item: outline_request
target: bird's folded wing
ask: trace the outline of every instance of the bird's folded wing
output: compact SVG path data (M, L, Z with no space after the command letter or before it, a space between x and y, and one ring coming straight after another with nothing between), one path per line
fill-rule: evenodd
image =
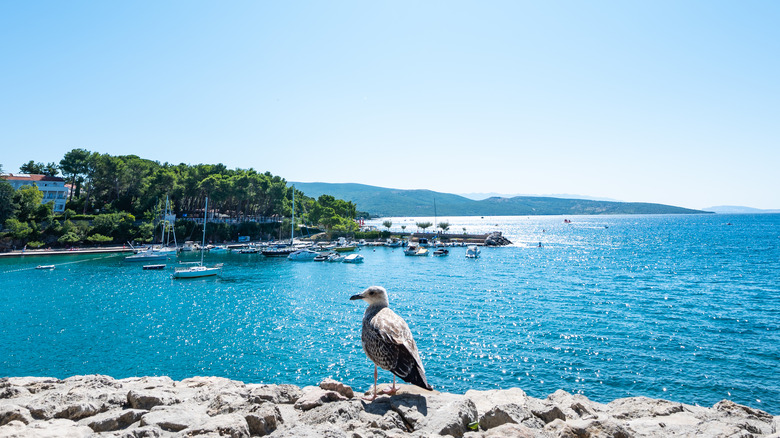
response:
M406 322L394 312L387 307L381 311L371 320L371 324L377 331L384 342L390 343L405 347L413 356L418 357L416 344L413 338L410 330Z

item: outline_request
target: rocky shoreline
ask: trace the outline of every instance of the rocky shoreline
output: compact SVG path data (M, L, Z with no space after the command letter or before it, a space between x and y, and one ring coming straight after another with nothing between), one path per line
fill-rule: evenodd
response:
M381 396L371 403L342 383L327 379L318 386L248 384L219 377L196 377L175 381L167 377L145 377L117 379L99 374L60 379L37 377L13 377L0 379L0 437L152 437L227 436L235 438L257 436L292 437L418 437L441 436L466 437L695 437L780 437L780 417L724 400L708 408L643 397L625 398L603 404L560 390L544 399L529 397L520 389L477 391L455 394L424 391L412 386L402 385L398 394Z

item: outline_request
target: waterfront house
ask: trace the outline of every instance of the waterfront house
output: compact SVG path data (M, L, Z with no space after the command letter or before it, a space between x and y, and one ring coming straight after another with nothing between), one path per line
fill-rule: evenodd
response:
M38 174L11 174L1 175L0 177L10 184L16 190L25 185L33 185L37 186L39 190L43 192L43 198L41 202L44 204L50 202L54 203L53 212L64 212L68 194L68 189L65 185L65 180L60 177L55 177Z

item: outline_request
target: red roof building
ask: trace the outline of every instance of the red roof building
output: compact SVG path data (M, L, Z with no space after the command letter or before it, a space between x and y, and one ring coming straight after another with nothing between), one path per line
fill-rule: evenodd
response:
M63 178L37 174L5 174L0 177L10 184L16 190L25 185L36 185L43 193L42 203L54 202L53 212L64 212L68 194L68 188L65 187L65 181Z

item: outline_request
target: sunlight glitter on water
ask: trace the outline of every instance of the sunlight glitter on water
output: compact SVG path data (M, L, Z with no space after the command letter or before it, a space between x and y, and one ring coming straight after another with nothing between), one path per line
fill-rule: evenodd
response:
M325 377L334 377L362 390L371 385L373 367L360 348L360 322L365 306L347 298L374 283L389 289L391 307L408 321L416 339L432 385L444 392L519 386L538 398L560 389L582 393L600 402L636 394L707 405L726 398L773 412L780 412L779 387L771 371L780 367L779 293L775 278L780 269L780 238L778 217L730 217L731 222L754 220L752 227L722 227L720 218L709 216L685 217L571 217L573 224L564 224L561 218L486 218L450 219L452 229L500 226L507 237L521 244L507 248L485 248L481 260L466 260L464 248L454 248L448 258L410 258L391 248L363 249L364 265L297 263L248 255L206 256L226 263L221 279L174 283L167 272L146 272L110 257L87 261L76 256L53 272L28 270L33 264L60 263L66 259L0 260L3 285L0 294L0 333L7 342L0 356L0 370L9 375L68 375L99 373L119 378L134 375L168 375L176 379L208 373L249 382L315 384ZM542 238L544 249L533 247Z

